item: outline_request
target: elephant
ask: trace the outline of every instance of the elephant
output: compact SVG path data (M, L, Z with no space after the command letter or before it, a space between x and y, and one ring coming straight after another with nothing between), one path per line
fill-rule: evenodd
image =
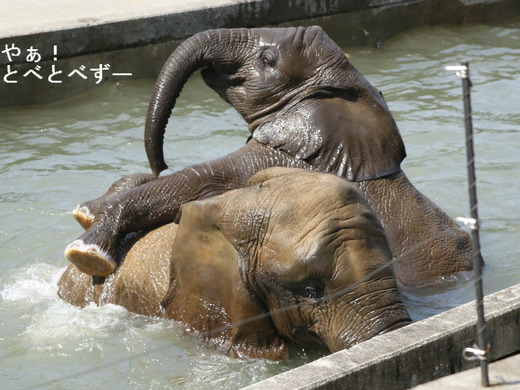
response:
M469 234L458 226L453 219L413 186L401 168L401 163L406 156L405 147L396 123L381 92L371 85L352 64L346 55L319 26L304 27L207 30L196 34L179 45L166 61L158 77L148 110L145 126L145 148L154 178L109 198L101 205L85 202L77 207L78 218L90 219L91 227L65 249L65 256L83 272L101 276L111 274L120 262L119 243L128 233L152 228L175 221L182 204L195 200L212 197L233 189L243 188L250 177L263 169L276 166L299 168L335 174L350 181L362 192L380 220L387 234L396 263L395 268L396 276L403 285L418 287L439 283L447 277L472 269L472 244ZM251 134L244 146L219 159L190 166L165 176L158 176L167 167L163 156L163 139L167 122L185 82L199 68L206 83L237 110L246 121Z
M261 358L280 360L289 357L289 344L326 349L332 352L347 348L378 335L405 326L412 321L402 301L392 266L392 256L383 227L364 197L353 184L332 174L280 167L274 167L260 172L252 177L248 186L210 198L188 202L182 205L177 226L173 223L161 227L132 242L121 266L98 286L93 285L91 276L70 265L59 282L59 294L64 299L81 307L90 301L98 303L116 303L138 313L162 316L177 321L188 333L198 335L201 339L236 358ZM155 250L167 246L166 241L171 247L169 251Z

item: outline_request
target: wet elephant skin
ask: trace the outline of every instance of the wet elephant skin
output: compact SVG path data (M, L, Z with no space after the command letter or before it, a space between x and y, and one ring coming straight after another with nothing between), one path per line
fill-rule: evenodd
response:
M320 27L307 28L221 29L201 32L183 42L167 60L158 78L150 104L145 127L145 145L153 176L142 184L118 193L99 205L87 202L78 208L78 213L94 216L87 231L67 247L66 257L84 272L106 277L120 262L119 243L130 232L153 228L176 220L181 205L194 200L212 197L232 189L244 187L251 176L263 169L276 166L294 167L333 173L352 182L361 190L381 221L389 238L393 255L397 260L396 275L403 284L417 286L432 284L471 268L471 242L468 234L459 228L452 219L413 186L401 169L401 163L407 154L396 124L381 93L360 74L341 50ZM202 69L203 80L244 117L252 134L249 142L238 150L216 160L191 166L160 178L159 173L166 168L163 153L163 139L168 119L186 81L197 69Z

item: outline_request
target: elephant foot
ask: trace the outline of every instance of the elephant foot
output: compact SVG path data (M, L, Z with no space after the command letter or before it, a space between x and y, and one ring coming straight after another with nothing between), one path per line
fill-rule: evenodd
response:
M136 187L155 179L154 175L146 173L137 173L124 176L112 184L105 194L95 199L78 204L72 212L74 217L86 231L90 228L94 221L96 214L100 213L107 202L122 193Z
M94 214L87 205L88 201L77 205L72 212L73 216L80 224L87 231L93 223L95 216Z
M66 247L65 254L66 258L80 270L80 271L90 275L102 277L110 275L116 269L117 264L109 254L109 253L95 244L86 244L82 239L77 239Z

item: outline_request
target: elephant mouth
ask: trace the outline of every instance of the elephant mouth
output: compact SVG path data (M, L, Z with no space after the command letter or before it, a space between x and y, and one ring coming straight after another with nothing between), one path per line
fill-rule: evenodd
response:
M207 85L218 92L223 91L231 87L238 86L245 82L245 77L239 75L233 67L225 67L221 69L217 69L212 67L208 67L203 69L202 69L201 73L204 80Z
M407 326L413 322L408 318L401 318L403 319L398 319L382 329L374 329L365 333L360 334L356 332L343 335L343 337L329 339L324 342L332 353L345 349L348 349L357 344L361 342L366 341L376 336L382 335L401 328Z

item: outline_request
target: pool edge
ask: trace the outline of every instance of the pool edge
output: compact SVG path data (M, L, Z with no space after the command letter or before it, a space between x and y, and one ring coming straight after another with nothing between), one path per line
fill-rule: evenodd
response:
M468 361L463 359L462 354L463 349L472 346L476 339L476 318L475 301L463 305L359 344L347 350L340 351L310 363L243 388L249 390L278 389L338 389L342 388L361 389L406 389L478 366L478 361ZM486 318L486 333L490 344L489 361L494 361L520 352L520 283L485 297L484 307ZM473 371L474 384L479 384L479 371Z

